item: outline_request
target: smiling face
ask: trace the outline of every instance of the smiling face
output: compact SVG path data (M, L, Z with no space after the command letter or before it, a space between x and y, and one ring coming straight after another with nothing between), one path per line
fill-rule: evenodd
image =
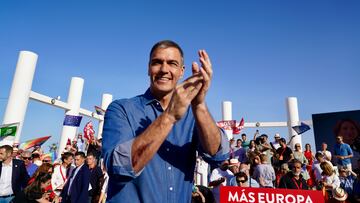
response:
M184 72L184 68L183 61L180 51L176 48L172 47L164 48L159 47L153 52L149 62L148 74L150 78L150 89L153 95L158 99L172 92L175 88L179 79L183 76Z
M342 135L345 143L352 144L354 140L355 140L358 135L358 133L356 127L350 122L347 121L343 122L340 128L340 129L339 135Z

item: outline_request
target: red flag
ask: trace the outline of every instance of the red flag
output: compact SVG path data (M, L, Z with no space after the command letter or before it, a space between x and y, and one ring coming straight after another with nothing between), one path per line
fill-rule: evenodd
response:
M70 138L68 138L66 146L67 145L71 145L71 141Z
M242 118L241 121L240 121L238 126L233 127L233 134L240 134L241 131L244 127L244 118Z
M218 127L223 128L225 130L231 130L236 124L236 120L227 120L225 121L220 121L216 123Z
M93 128L93 125L91 121L89 121L84 127L84 138L88 140L89 141L91 141L94 137L95 132Z

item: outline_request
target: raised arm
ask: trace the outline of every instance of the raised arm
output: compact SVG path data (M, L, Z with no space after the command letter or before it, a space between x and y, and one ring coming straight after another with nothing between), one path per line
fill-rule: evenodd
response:
M202 84L202 79L201 75L197 74L190 77L182 83L176 87L173 94L170 102L164 113L159 116L142 134L135 138L132 147L132 151L131 155L132 159L132 164L133 168L136 173L140 171L152 158L166 138L175 123L182 118L182 117L187 110L190 104L193 99L198 93L201 88Z
M201 88L199 92L192 102L191 101L192 108L196 122L196 125L198 130L199 138L202 148L210 155L215 155L219 149L221 141L221 133L210 113L206 105L205 97L210 87L213 73L211 62L209 57L205 50L199 50L198 55L199 53L199 59L201 64L201 68L196 62L193 62L192 67L193 75L201 74L203 79Z

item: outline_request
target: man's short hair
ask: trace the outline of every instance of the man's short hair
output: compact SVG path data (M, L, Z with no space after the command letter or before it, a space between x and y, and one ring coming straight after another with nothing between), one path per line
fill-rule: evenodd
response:
M152 56L156 49L157 50L159 48L170 48L170 47L178 49L183 60L184 56L183 51L179 45L175 42L170 40L164 40L157 42L152 48L150 52L149 61L150 64ZM183 64L183 61L182 62Z
M96 159L97 159L97 157L95 153L91 152L89 152L88 154L87 152L87 157L92 156Z
M242 134L240 135L242 136L246 136L246 134L244 133Z
M69 157L73 157L74 155L70 152L66 152L62 154L61 159L63 163L64 161L65 160L69 158Z
M293 170L295 166L295 164L300 164L302 167L302 162L301 161L297 159L293 159L293 160L289 162L289 166L290 170Z
M322 152L316 152L315 157L315 158L319 159L319 158L324 156Z
M282 142L286 144L286 139L284 138L280 138L279 142Z
M86 158L85 153L80 151L81 152L77 152L76 151L75 156L79 156L85 159Z
M40 158L40 154L38 153L32 153L32 157L33 159Z
M9 145L4 145L0 147L0 149L5 149L5 152L8 153L12 154L13 152L13 147Z
M237 178L243 177L246 183L247 180L248 182L248 175L247 177L246 173L239 171L241 172L239 172L235 174L236 179L237 181Z

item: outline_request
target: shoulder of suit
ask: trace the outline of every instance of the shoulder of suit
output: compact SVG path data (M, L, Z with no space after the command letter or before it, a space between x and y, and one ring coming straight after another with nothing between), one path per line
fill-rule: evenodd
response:
M15 164L19 165L24 164L24 161L17 159L13 159L12 162L13 160L13 164Z

